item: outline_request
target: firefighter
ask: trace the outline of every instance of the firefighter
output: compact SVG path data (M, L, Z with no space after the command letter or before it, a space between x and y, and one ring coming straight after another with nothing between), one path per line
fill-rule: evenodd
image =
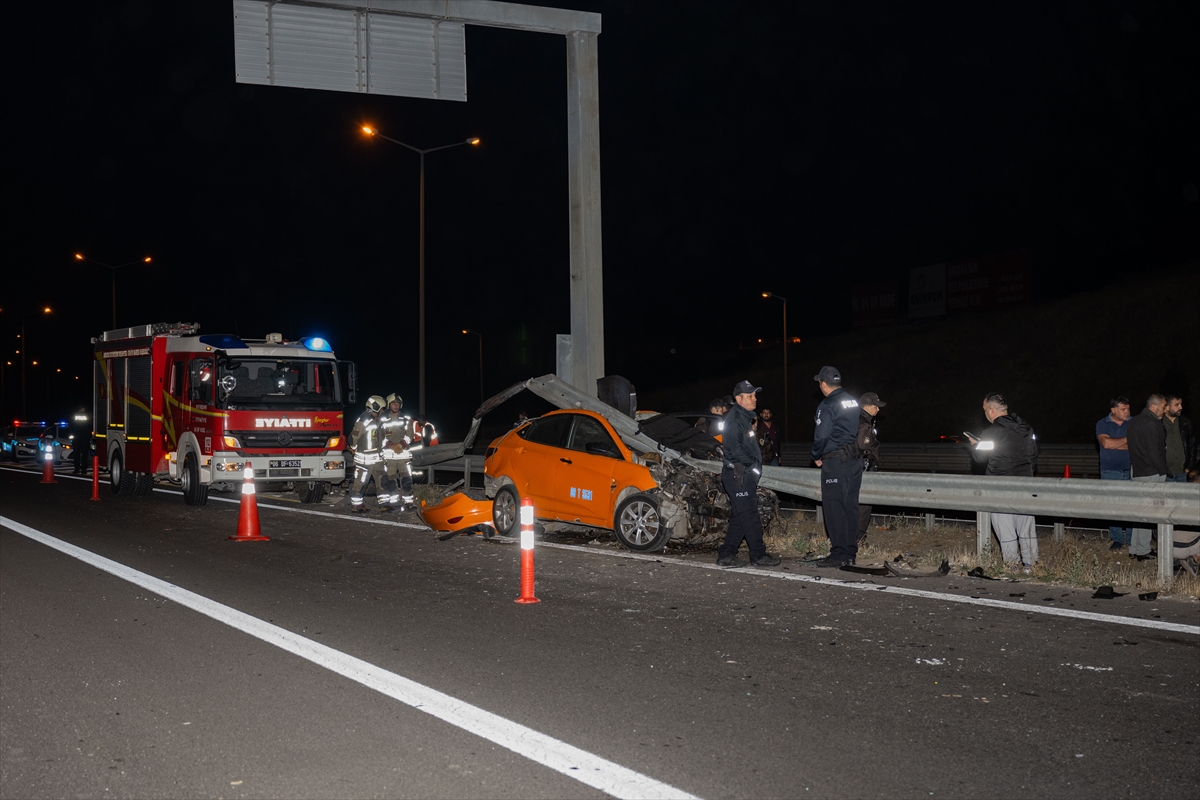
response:
M381 453L383 437L379 416L384 407L384 399L379 396L371 396L366 402L366 409L355 422L350 437L350 448L354 455L355 471L354 480L351 491L351 511L355 513L365 513L364 500L364 489L373 478L376 484L377 498L382 511L386 502L383 485L385 474Z
M385 487L387 508L383 507L384 499L381 494L381 510L389 511L398 506L407 512L416 508L414 503L410 445L414 443L413 420L402 413L403 400L397 392L387 396L387 409L381 418L380 423L383 434L383 457L386 468Z
M438 445L438 438L436 429L432 423L425 417L419 416L414 421L413 433L414 445L411 449L418 449L422 447L430 447Z

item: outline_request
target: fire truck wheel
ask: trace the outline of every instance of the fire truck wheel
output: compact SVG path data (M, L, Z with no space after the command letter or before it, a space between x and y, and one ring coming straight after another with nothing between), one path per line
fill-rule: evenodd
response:
M114 451L110 465L110 482L113 494L124 496L131 496L134 492L134 484L131 476L124 471L123 459L120 451Z
M511 536L519 531L520 517L520 501L515 488L511 485L503 485L497 491L493 503L493 521L496 531L503 536Z
M209 487L201 482L198 463L194 454L190 452L185 458L183 470L181 476L181 483L185 504L193 506L204 506L208 498L208 491Z
M134 494L139 496L151 494L154 486L153 475L149 473L133 473L135 479L134 488Z
M305 482L301 483L297 483L295 488L301 502L307 504L319 503L323 498L325 491L325 484L318 482Z

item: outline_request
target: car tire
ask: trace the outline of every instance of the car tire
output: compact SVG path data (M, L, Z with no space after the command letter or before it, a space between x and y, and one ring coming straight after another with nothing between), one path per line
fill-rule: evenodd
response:
M324 496L325 490L325 484L320 482L305 482L303 483L298 483L295 488L301 502L305 504L313 504L321 502Z
M135 487L132 475L124 470L122 453L118 450L113 453L109 466L110 482L113 494L120 496L133 496Z
M649 551L660 549L665 545L671 534L671 530L663 525L660 518L658 501L653 497L644 493L637 493L627 497L619 503L614 515L613 530L619 542L628 549L635 551Z
M181 478L181 483L185 504L192 506L203 506L207 503L209 486L202 483L200 477L200 472L197 460L194 453L189 453L185 458Z
M503 536L513 536L518 532L520 523L520 499L513 485L504 485L497 490L493 503L493 522L496 532Z

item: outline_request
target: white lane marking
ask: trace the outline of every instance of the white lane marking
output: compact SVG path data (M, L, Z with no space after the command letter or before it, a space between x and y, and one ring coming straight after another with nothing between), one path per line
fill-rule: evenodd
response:
M561 549L612 557L679 565L700 569L711 569L727 574L749 575L754 577L796 581L852 590L876 592L887 595L899 595L1019 611L1026 613L1051 615L1105 623L1127 625L1189 634L1200 635L1200 626L1111 615L1065 608L1027 605L1014 602L936 592L886 584L873 584L836 580L815 576L747 567L735 570L720 567L713 563L695 563L630 552L609 552L583 546L538 542L536 547Z
M538 548L553 548L609 557L648 561L700 569L706 569L780 580L790 580L861 591L872 591L958 603L1099 622L1120 624L1189 634L1200 635L1200 626L1127 617L1055 607L1026 605L1021 603L922 590L888 584L873 584L845 581L794 573L761 570L751 567L735 570L720 567L713 563L697 563L626 551L608 551L576 545L538 542ZM302 513L324 513L274 506L269 506L278 510ZM373 520L361 520L383 524L402 524ZM339 519L348 519L342 515L326 514ZM28 474L37 474L26 470L11 470Z
M284 650L547 767L616 798L672 798L694 800L695 796L500 716L282 628L9 519L0 516L0 525L31 539Z
M332 513L306 509L279 506L258 501L258 507L333 518L344 521L390 526L421 530L431 530L427 525L417 524ZM41 470L36 471L29 469L6 467L0 467L0 471L5 471L29 475L41 475ZM56 479L66 479L91 482L91 478L56 473ZM217 497L210 495L208 499L212 501L240 504L240 497L236 499ZM153 491L172 495L181 496L182 492L177 490L154 487Z

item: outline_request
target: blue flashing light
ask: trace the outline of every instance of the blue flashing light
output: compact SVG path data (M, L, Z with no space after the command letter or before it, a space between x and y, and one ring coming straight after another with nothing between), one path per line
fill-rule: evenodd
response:
M239 338L235 336L227 334L206 334L199 337L201 343L217 349L227 350L232 349L249 349L247 345Z
M318 352L332 352L332 348L328 340L321 337L311 337L300 340L307 350Z

